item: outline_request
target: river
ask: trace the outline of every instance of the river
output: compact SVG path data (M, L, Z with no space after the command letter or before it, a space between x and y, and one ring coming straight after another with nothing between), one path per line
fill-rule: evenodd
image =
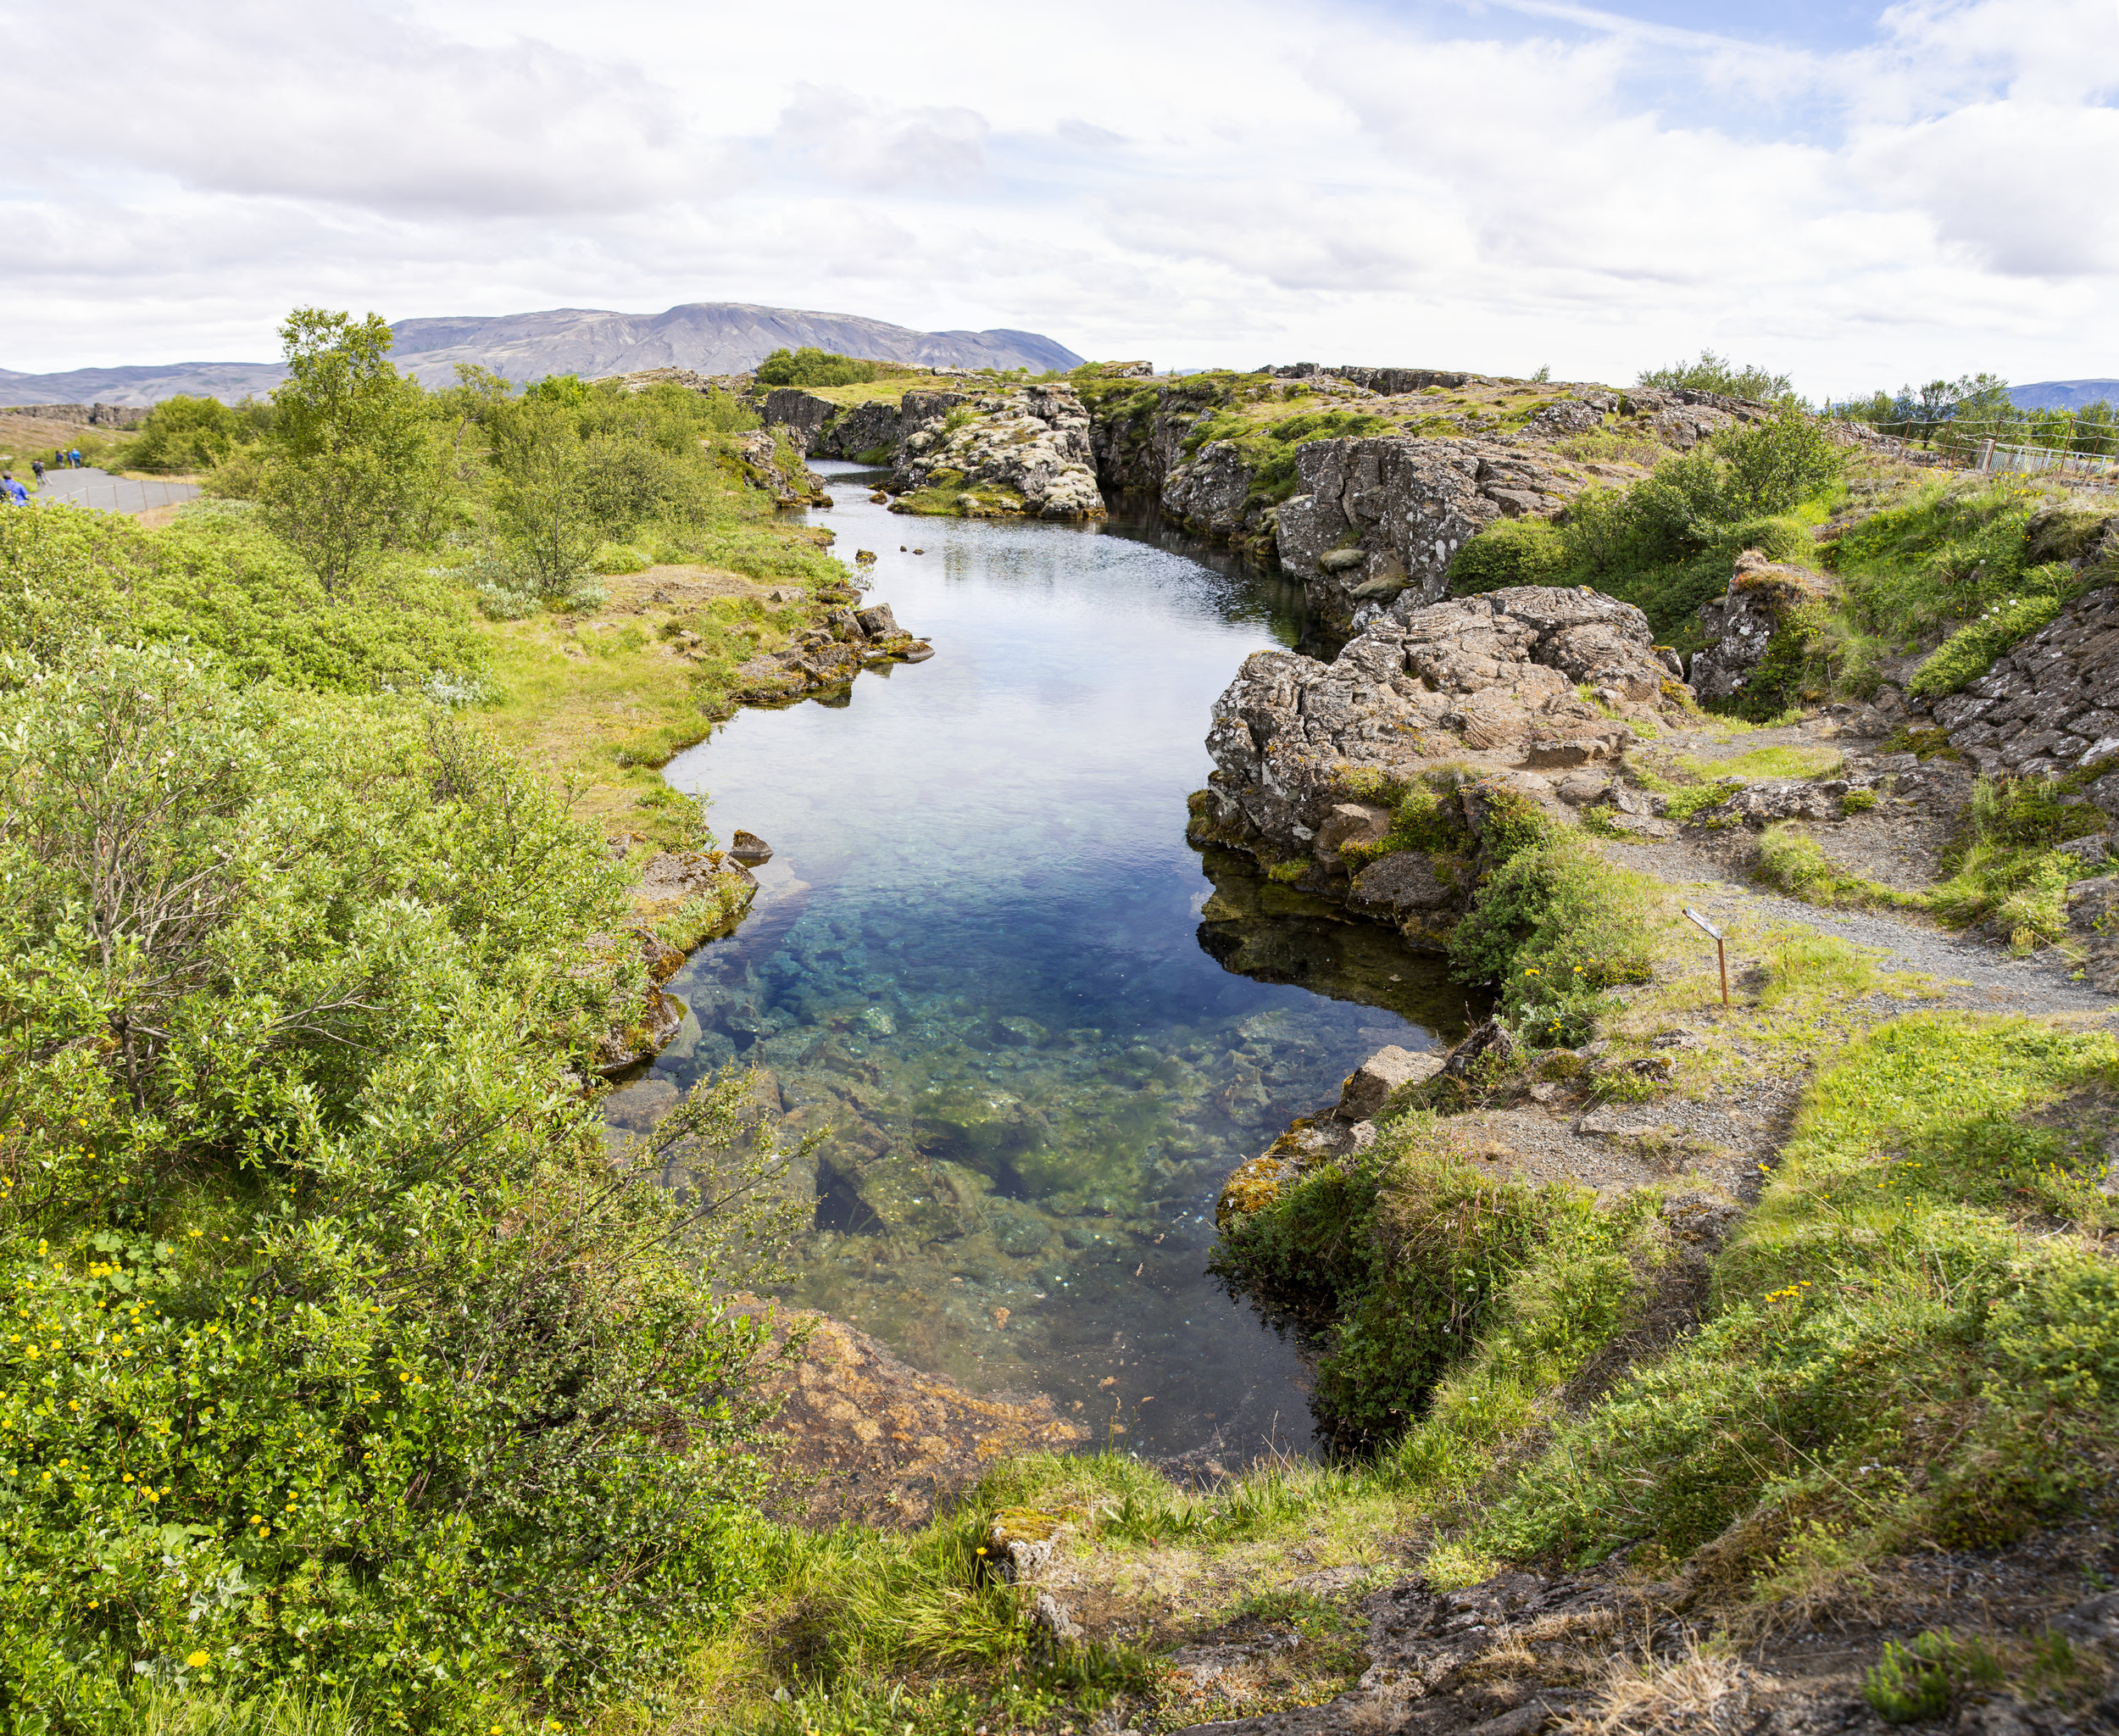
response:
M1213 701L1250 652L1297 643L1300 591L1141 523L1097 526L898 517L867 501L869 470L821 462L837 504L812 515L837 533L837 554L876 551L872 594L936 648L932 661L865 674L838 701L743 711L666 769L676 787L706 795L722 837L741 825L773 846L755 909L737 936L700 949L669 986L692 1014L651 1072L613 1098L613 1121L640 1126L692 1082L734 1060L767 1070L797 1132L831 1128L817 1151L815 1213L791 1295L876 1335L908 1361L988 1393L1045 1391L1096 1439L1164 1460L1233 1464L1310 1441L1299 1360L1204 1274L1220 1182L1298 1116L1330 1104L1345 1072L1384 1043L1424 1049L1461 1031L1463 1001L1432 959L1185 843L1186 798L1211 769L1202 743ZM1265 910L1272 921L1202 921Z

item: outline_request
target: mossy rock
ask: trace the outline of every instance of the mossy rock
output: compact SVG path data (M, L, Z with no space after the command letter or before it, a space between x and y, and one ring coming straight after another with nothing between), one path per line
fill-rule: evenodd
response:
M1276 1201L1290 1172L1291 1164L1287 1159L1267 1154L1241 1164L1228 1177L1215 1204L1216 1228L1226 1232L1236 1221L1250 1216Z
M998 1555L1003 1554L1015 1543L1039 1544L1052 1541L1060 1533L1082 1516L1082 1509L1071 1507L1048 1510L1025 1505L1001 1509L993 1515L988 1524L988 1548Z

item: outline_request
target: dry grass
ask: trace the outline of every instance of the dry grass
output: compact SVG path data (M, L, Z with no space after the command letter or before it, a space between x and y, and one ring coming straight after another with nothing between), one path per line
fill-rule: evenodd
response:
M1591 1705L1571 1713L1558 1727L1563 1736L1634 1736L1634 1733L1732 1730L1744 1722L1752 1699L1752 1677L1734 1657L1702 1648L1694 1636L1677 1657L1665 1658L1642 1652L1611 1660L1604 1668Z

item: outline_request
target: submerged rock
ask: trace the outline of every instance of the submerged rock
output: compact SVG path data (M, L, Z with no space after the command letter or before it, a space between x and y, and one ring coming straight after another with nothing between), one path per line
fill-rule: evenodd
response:
M945 1500L977 1480L998 1458L1066 1449L1087 1438L1087 1430L1058 1417L1048 1397L979 1397L944 1377L919 1372L899 1360L875 1338L840 1321L806 1312L781 1310L754 1299L737 1299L733 1310L765 1323L776 1344L785 1346L792 1332L807 1334L798 1359L773 1377L765 1396L778 1405L771 1455L781 1472L773 1507L776 1516L819 1527L849 1522L908 1528L925 1523Z

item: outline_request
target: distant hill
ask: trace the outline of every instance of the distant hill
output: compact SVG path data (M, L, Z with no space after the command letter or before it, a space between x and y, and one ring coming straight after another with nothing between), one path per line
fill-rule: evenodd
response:
M731 303L686 303L652 315L568 309L503 316L413 319L392 326L398 364L431 386L452 382L458 362L489 367L519 383L567 372L593 377L659 367L682 367L709 374L744 372L776 348L809 345L836 353L926 366L1070 369L1084 359L1049 337L1017 330L920 331L858 316ZM181 393L207 394L229 402L270 391L284 373L277 364L263 363L185 363L26 374L0 370L0 405L94 402L139 405Z
M2106 378L2036 382L2010 387L2010 397L2017 408L2023 409L2074 409L2105 401L2119 407L2119 379Z

